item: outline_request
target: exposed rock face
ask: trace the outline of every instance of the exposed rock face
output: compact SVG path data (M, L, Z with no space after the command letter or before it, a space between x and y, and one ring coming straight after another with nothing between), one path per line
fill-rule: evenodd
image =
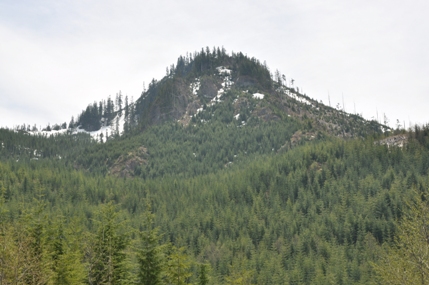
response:
M221 87L220 83L216 82L217 81L214 77L211 77L205 76L201 78L201 81L200 94L206 98L211 99L215 97L217 95L218 91Z
M120 177L131 177L135 176L136 169L141 166L146 164L147 149L142 146L137 149L136 151L128 153L127 155L121 155L115 162L110 169L110 174Z
M253 86L257 86L258 85L258 81L255 79L249 76L242 76L238 78L236 85L241 88L248 88Z
M255 116L263 120L264 121L277 121L281 119L273 113L271 109L267 107L262 107L264 108L259 108L254 111L253 114Z
M407 143L408 139L406 135L404 134L399 135L391 136L382 140L375 142L375 144L386 145L389 147L393 146L402 147Z
M317 133L311 132L303 132L300 130L296 132L295 132L292 137L290 141L290 144L292 147L297 145L302 141L309 141L313 140L317 137Z

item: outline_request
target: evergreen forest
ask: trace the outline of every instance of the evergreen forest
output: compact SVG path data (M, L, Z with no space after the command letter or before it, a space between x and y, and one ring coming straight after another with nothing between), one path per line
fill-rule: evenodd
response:
M25 126L18 130L0 129L0 284L152 284L385 284L429 284L429 230L429 125L416 126L412 129L382 130L383 125L315 102L284 82L279 71L273 76L265 65L240 53L229 57L224 50L213 48L180 58L159 82L154 80L135 102L120 99L92 104L69 124L54 125L53 128L68 130L62 134L43 135L31 134ZM219 65L230 66L234 86L222 93L219 102L207 97L211 87L220 85L213 73ZM71 131L78 126L90 132L114 123L124 113L126 126L122 132L96 140L87 133ZM198 76L202 87L193 96L180 89ZM401 145L383 143L397 137L404 138ZM252 92L264 92L264 100L252 96ZM172 97L172 92L186 95ZM192 104L202 109L192 110Z

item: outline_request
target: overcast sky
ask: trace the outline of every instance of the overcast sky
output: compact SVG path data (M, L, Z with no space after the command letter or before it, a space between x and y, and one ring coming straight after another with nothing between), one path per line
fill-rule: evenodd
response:
M0 126L12 127L23 123L41 125L68 122L90 103L115 96L121 89L122 94L137 99L141 94L143 82L149 83L152 78L161 79L165 74L166 67L176 62L179 55L200 50L204 47L223 46L228 53L240 51L263 62L265 60L272 71L279 70L310 97L328 103L328 93L332 106L341 105L344 97L346 111L361 113L368 119L378 116L380 121L386 115L393 127L398 119L402 123L429 123L429 1L367 0L306 0L257 1L251 0L204 0L147 0L143 1L79 0L0 0Z

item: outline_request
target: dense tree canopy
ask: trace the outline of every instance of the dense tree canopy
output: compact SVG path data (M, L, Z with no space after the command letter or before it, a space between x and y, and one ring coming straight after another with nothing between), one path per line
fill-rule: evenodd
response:
M1 265L0 277L8 282L62 284L125 284L137 282L143 283L147 275L144 270L151 257L159 273L157 281L161 284L185 284L189 283L214 284L368 284L376 282L376 272L372 265L384 261L382 244L393 245L399 237L399 248L408 248L401 233L408 230L403 227L397 228L396 221L404 219L405 200L413 198L414 192L425 193L428 188L428 151L423 134L413 132L405 149L375 144L373 139L344 141L339 139L327 139L295 147L276 155L260 155L229 167L201 175L187 177L173 174L152 179L128 178L117 178L86 173L58 160L11 160L5 158L0 164L1 212Z
M401 147L381 142L393 132L376 122L319 104L286 84L286 79L277 70L275 82L266 64L240 53L227 54L223 48L207 48L179 58L176 64L167 68L166 77L159 81L153 80L135 103L119 92L114 99L92 103L70 124L47 126L65 131L62 135L29 135L29 125L12 131L0 129L0 284L413 284L426 284L428 279L427 229L429 176L429 126L418 126L407 132L397 129L394 134L402 136ZM113 136L98 143L87 134L71 131L78 126L90 132L113 123L117 124ZM229 66L225 75L216 71L219 66ZM124 121L124 133L119 135L119 118ZM225 88L229 79L238 88ZM202 87L191 91L188 87L198 83ZM253 96L256 92L264 92L264 99Z

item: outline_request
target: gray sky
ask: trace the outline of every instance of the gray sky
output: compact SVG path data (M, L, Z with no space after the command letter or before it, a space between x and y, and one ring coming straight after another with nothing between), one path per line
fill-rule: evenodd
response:
M378 116L381 122L384 113L389 118L391 126L395 126L397 118L401 123L429 123L429 114L426 110L429 105L429 1L340 0L290 0L274 1L234 0L176 1L168 0L123 1L99 0L88 1L76 0L0 0L0 126L12 127L22 123L42 125L68 122L90 103L104 99L119 92L135 99L141 94L143 82L147 84L153 78L160 79L164 76L166 67L176 62L179 55L201 50L202 47L224 46L228 53L240 51L267 63L272 71L278 69L290 79L310 97L328 103L328 92L333 107L344 100L346 111L361 113L368 119Z

